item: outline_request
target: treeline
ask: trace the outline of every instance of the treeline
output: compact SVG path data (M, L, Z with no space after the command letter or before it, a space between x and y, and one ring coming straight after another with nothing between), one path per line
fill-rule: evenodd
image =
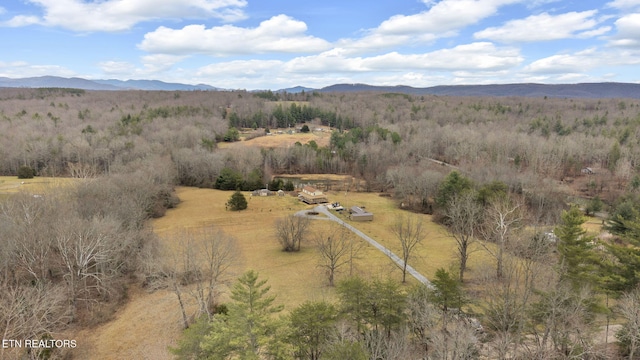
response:
M340 129L349 129L355 126L353 122L350 118L344 118L333 111L326 111L316 107L308 106L306 104L300 105L293 101L289 106L283 106L283 104L278 104L268 113L264 113L262 110L248 117L242 117L236 112L231 109L228 118L230 127L254 128L289 128L297 125L315 121L322 125Z
M484 331L476 319L459 312L460 307L468 301L456 281L444 270L440 270L432 288L418 286L408 291L392 280L367 280L356 277L340 281L337 286L338 303L323 301L308 301L290 311L289 315L279 315L284 307L275 303L276 295L269 293L270 288L266 280L260 279L257 272L251 270L242 275L231 288L231 301L217 306L218 312L210 318L203 317L187 329L178 346L172 350L178 359L227 359L236 357L274 359L390 359L439 358L473 359L480 355L480 341Z
M215 303L198 321L189 324L177 346L171 350L178 359L229 359L237 357L271 359L476 359L480 358L515 359L592 359L635 358L640 348L640 328L636 320L640 314L640 221L637 199L625 199L605 224L617 240L611 242L597 238L583 229L586 218L577 206L563 210L553 232L544 232L534 226L522 198L500 183L487 184L478 188L469 180L453 172L441 183L436 200L442 214L442 221L448 228L457 245L456 261L449 270L439 268L429 283L409 287L401 285L400 279L341 277L336 284L337 301L307 301L281 316L286 299L279 306L266 281L252 270L237 278L228 301ZM464 264L470 253L461 254L462 248L484 252L490 260L476 265L474 280L463 279ZM616 347L603 345L601 334L606 330L616 334ZM604 319L615 319L621 326L614 331ZM322 252L322 243L316 242L316 250ZM332 286L333 274L328 282Z
M70 326L91 326L109 320L115 310L127 298L127 289L133 279L144 276L149 259L153 258L156 246L154 234L147 224L148 218L162 216L166 208L174 207L179 200L173 194L172 175L163 170L168 168L159 158L144 164L120 169L108 176L61 185L40 195L20 193L3 198L0 204L0 327L4 339L24 339L43 340L52 339ZM0 351L0 358L65 358L74 349L31 349L3 347Z
M211 152L226 160L237 156L233 152L217 149L217 142L238 140L239 133L230 129L291 127L302 123L328 125L342 131L328 147L305 151L298 149L276 149L257 166L266 177L271 172L349 173L366 178L372 190L383 190L390 186L386 174L404 169L425 169L427 159L436 159L462 168L479 181L499 175L506 182L520 177L532 183L546 177L558 180L579 177L584 166L603 169L607 176L596 176L594 189L605 191L622 190L633 181L640 156L638 140L640 109L633 100L608 99L460 98L387 94L287 94L287 101L279 102L246 92L81 92L26 89L3 89L0 95L0 174L15 175L21 166L28 166L38 174L57 176L75 174L69 166L88 172L108 173L113 165L126 164L151 152L177 159L190 158L190 163L175 164L180 168L208 162ZM207 180L188 181L184 184L211 183L211 175ZM522 184L530 189L537 184Z

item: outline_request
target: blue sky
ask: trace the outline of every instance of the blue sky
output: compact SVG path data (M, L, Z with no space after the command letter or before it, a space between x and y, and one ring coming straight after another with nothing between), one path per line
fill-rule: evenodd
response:
M264 0L14 0L0 3L0 76L13 78L49 75L95 79L152 79L193 84L203 83L222 88L239 89L277 89L295 86L321 87L337 83L365 83L375 85L407 85L419 87L459 84L518 83L570 83L611 81L640 83L640 0L576 1L537 0L326 0L320 1Z

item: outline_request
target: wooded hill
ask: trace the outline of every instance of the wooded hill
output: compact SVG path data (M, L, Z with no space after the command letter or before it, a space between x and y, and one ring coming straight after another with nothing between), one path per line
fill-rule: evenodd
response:
M487 299L486 307L477 314L495 341L489 343L495 354L529 354L538 358L594 357L602 350L593 346L589 332L597 328L596 320L604 296L634 299L640 266L638 262L640 134L640 100L624 98L491 97L411 95L394 92L307 92L295 94L266 92L90 91L74 89L0 89L0 175L100 178L100 182L89 182L68 194L42 202L32 197L11 197L3 201L0 216L0 285L9 290L0 292L0 300L13 314L4 332L11 338L44 336L71 323L86 325L126 296L126 281L147 282L162 275L145 265L153 255L153 238L143 224L150 216L162 216L164 208L176 205L170 189L176 185L249 190L261 188L277 174L320 173L347 174L364 181L360 191L389 193L403 209L432 214L462 242L481 237L492 246L492 293L476 294ZM375 343L388 351L409 338L415 356L436 356L430 349L452 350L446 319L452 306L440 293L423 297L444 316L425 331L420 343L406 331L418 331L406 313L386 325L366 314L355 323L347 321L352 345L371 355ZM302 130L305 124L310 131L330 130L330 143L325 147L313 142L256 148L249 138ZM584 211L591 214L608 210L606 223L610 236L606 241L589 237L581 230ZM106 253L93 253L93 261L74 265L71 251L83 250L72 241L92 238ZM456 273L440 272L441 290L458 289L465 273L461 254ZM474 355L480 339L468 331L464 322L454 322ZM34 301L29 309L50 309L51 313L22 317L20 300L26 297ZM633 354L638 343L638 329L627 328L624 351ZM479 209L472 218L453 211L458 204L464 209ZM36 241L45 251L33 256L26 241ZM520 273L521 266L508 266L508 259L523 259L527 273ZM237 289L256 281L252 274L246 274ZM551 228L556 228L556 247L549 246ZM203 304L208 314L219 303ZM221 146L239 140L244 146ZM34 227L33 216L46 221ZM517 215L512 222L504 221L507 214ZM455 228L471 218L470 227ZM532 337L540 341L533 344L523 341ZM51 322L32 322L38 316Z

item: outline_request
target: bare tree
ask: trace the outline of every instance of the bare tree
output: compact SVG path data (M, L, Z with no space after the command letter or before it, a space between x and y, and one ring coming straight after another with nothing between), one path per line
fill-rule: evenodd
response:
M199 314L205 314L210 318L213 316L212 311L217 304L217 299L220 292L220 287L229 283L232 278L232 267L238 263L239 255L236 245L235 239L222 231L213 227L206 227L199 229L190 231L187 236L196 237L198 246L196 247L197 265L199 270L194 274L196 283L195 288L192 292L199 305Z
M456 242L456 254L459 261L459 276L460 282L464 282L464 274L467 268L467 262L471 251L470 247L476 240L475 236L479 228L483 214L481 205L477 202L473 192L468 191L461 194L456 194L450 201L445 213L450 232Z
M31 286L10 285L5 283L1 283L2 291L0 291L0 331L3 339L35 339L47 334L48 336L68 324L69 319L65 304L66 300L63 289L54 285L41 283ZM11 358L13 354L7 354L8 350L3 345L0 349L0 359Z
M637 288L624 294L618 304L618 312L626 321L622 329L615 335L625 348L629 360L630 359L634 359L640 345L640 289Z
M347 229L338 225L333 225L328 234L322 233L316 234L315 243L321 256L319 266L327 271L329 286L334 286L334 282L335 276L338 270L345 265L349 264L352 268L353 261L363 246L363 242L357 242Z
M168 235L176 246L172 247L167 246L162 250L168 261L166 265L158 268L154 277L162 282L154 287L167 286L176 294L180 308L185 329L189 326L190 318L206 315L210 320L216 307L221 288L231 281L233 273L231 268L238 263L239 256L235 239L213 226L203 228L184 230ZM185 295L194 299L197 305L197 312L191 315L187 315L187 301Z
M485 227L483 230L483 235L484 239L495 244L495 248L484 243L480 243L490 255L496 259L496 275L499 280L503 277L504 258L509 245L509 242L513 236L514 232L519 229L524 219L523 209L523 205L520 201L512 199L509 195L505 197L498 197L491 202L487 210Z
M391 229L400 242L402 249L402 258L403 262L401 270L402 270L402 283L406 282L406 273L409 259L418 245L423 241L426 235L422 219L416 216L399 216L396 220Z
M301 243L307 235L307 230L310 224L310 219L306 217L302 216L289 215L276 221L275 228L276 236L284 252L295 252L300 250Z

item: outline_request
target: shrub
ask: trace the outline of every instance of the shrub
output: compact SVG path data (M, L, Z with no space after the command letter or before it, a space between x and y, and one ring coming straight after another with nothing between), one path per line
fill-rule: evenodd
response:
M35 170L28 166L21 166L18 170L18 178L21 179L29 179L34 178L35 174Z
M236 191L231 197L227 203L226 205L229 210L234 211L238 211L246 209L248 205L245 197L240 191Z

